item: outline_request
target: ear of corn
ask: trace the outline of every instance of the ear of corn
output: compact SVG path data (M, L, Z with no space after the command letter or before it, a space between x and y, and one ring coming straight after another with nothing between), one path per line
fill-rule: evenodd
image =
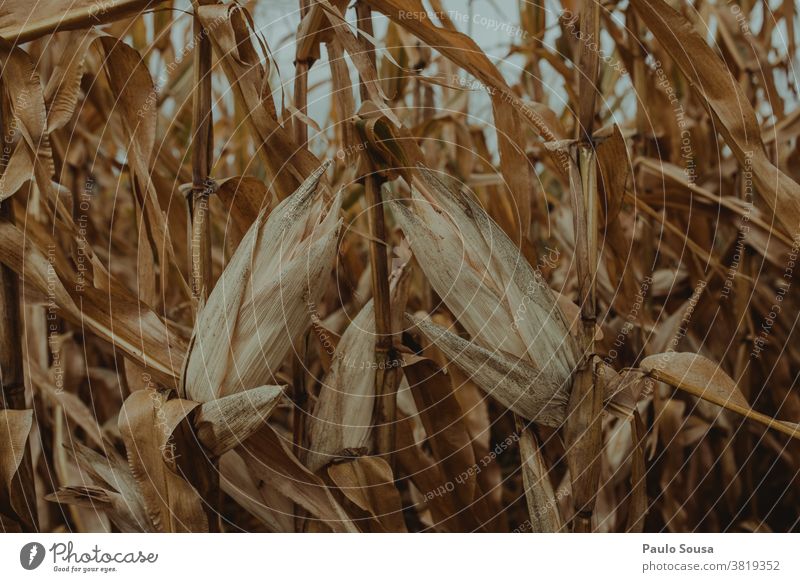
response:
M319 183L326 166L322 166L304 182L300 188L270 213L262 212L250 228L199 315L197 329L188 359L184 381L187 395L199 401L205 401L268 383L272 380L280 363L297 338L311 323L310 315L325 290L317 284L332 268L340 222L337 214L341 199L338 195L332 202L325 201Z
M418 181L409 208L397 201L392 204L396 217L408 238L415 255L433 288L477 342L492 349L499 349L526 360L562 379L569 378L577 360L577 348L555 299L547 284L522 256L517 248L491 219L471 195L449 185L430 170L420 168Z
M796 291L800 242L799 129L795 73L797 0L775 0L754 11L727 1L684 7L666 0L521 2L511 12L488 3L405 0L298 0L294 10L270 1L156 3L139 0L40 0L32 17L30 3L5 0L0 9L0 433L0 531L209 532L241 530L287 532L791 531L796 528L800 398L797 393Z

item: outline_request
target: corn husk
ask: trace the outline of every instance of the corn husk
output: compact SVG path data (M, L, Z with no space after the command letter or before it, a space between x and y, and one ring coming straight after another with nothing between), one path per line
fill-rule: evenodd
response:
M324 165L308 178L298 190L267 215L265 209L251 226L199 315L183 382L187 396L203 403L239 391L270 383L294 341L311 324L311 314L325 289L316 283L332 268L340 222L338 216L340 201L338 196L331 202L325 201L319 184L325 169Z
M517 248L471 196L424 168L419 168L419 179L408 207L398 200L392 202L393 211L419 263L434 290L472 337L475 347L463 355L471 362L464 362L464 370L471 374L479 373L478 362L491 359L494 369L511 371L514 358L528 367L515 384L506 384L502 389L501 402L527 417L536 416L536 406L542 405L558 392L562 396L568 391L570 378L578 358L578 348L553 294L542 278L522 256ZM459 365L459 341L446 335L436 335L450 345L440 345ZM485 377L475 381L487 392L496 393L496 386ZM535 402L528 402L526 387L535 382L539 383Z

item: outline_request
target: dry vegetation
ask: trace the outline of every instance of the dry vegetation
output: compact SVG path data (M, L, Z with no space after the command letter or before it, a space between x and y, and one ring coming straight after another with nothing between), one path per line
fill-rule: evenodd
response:
M3 531L712 531L789 531L799 527L800 413L798 334L800 207L795 0L659 0L528 2L382 0L225 3L128 0L39 0L1 0L0 13L3 154L0 163L0 374L0 522ZM265 4L299 25L295 39L259 13ZM290 49L290 70L277 66Z

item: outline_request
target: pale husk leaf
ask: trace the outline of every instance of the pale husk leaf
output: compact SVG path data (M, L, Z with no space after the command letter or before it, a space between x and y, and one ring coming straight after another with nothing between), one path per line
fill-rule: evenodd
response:
M311 323L310 313L324 291L324 286L319 284L333 265L339 226L338 211L341 199L338 195L327 209L316 188L327 166L323 165L307 179L299 189L266 216L266 208L251 227L223 273L198 317L194 340L188 360L183 383L187 395L194 400L204 402L242 390L268 384L291 346L286 337L293 342Z
M548 370L539 370L528 362L498 350L490 351L460 337L426 319L412 318L413 322L437 348L441 350L449 360L460 368L483 390L502 404L523 417L543 425L557 427L564 421L569 393L567 383Z
M368 448L372 429L371 425L375 400L375 374L375 316L373 303L371 299L348 326L336 348L329 373L325 376L309 427L309 449L305 464L314 473L348 449Z

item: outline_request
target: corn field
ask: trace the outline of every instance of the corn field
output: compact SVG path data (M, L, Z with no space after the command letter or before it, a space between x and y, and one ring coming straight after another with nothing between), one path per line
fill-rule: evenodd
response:
M0 526L7 532L784 532L800 530L800 275L799 7L794 0L427 0L153 0L0 0L0 129L3 139L0 167Z

